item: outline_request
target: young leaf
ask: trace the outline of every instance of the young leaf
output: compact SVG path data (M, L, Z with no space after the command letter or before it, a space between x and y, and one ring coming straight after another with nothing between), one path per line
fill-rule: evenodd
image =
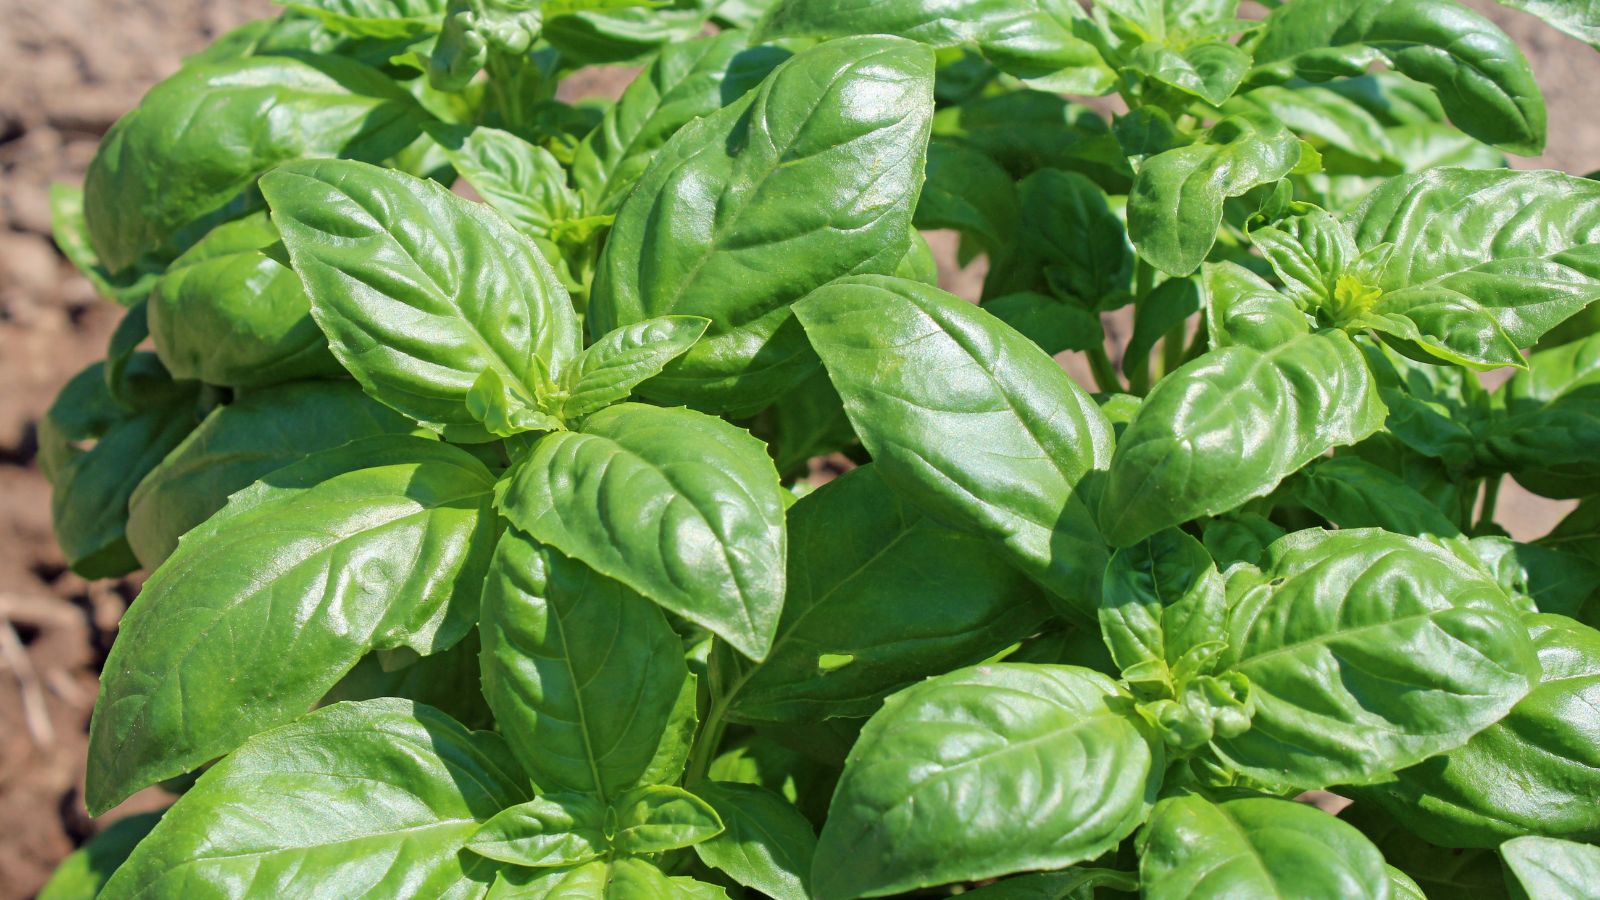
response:
M405 91L388 78L353 61L332 56L273 56L241 58L215 64L186 66L151 90L136 109L120 119L106 136L85 177L84 206L88 228L98 258L111 273L121 273L148 254L165 262L217 224L259 204L247 192L263 172L289 160L334 156L379 161L398 151L418 137L425 113Z
M937 289L898 279L869 276L843 279L815 292L795 310L886 484L940 521L978 532L1001 543L1015 564L1082 615L1092 616L1107 553L1079 484L1108 465L1111 440L1110 424L1084 392L1033 343L975 307ZM908 355L903 348L914 343L918 350Z
M469 413L465 396L481 373L491 368L531 405L578 352L577 321L566 292L538 250L504 220L436 183L357 162L324 160L286 165L263 177L261 185L295 267L311 299L313 316L327 334L334 354L376 399L457 441L489 441L491 434Z
M1230 579L1227 664L1250 680L1256 708L1250 731L1213 744L1228 765L1264 783L1304 789L1373 782L1388 773L1464 744L1474 734L1501 718L1527 693L1538 674L1538 662L1524 626L1503 590L1480 570L1430 542L1371 529L1309 530L1289 535L1270 546L1260 574Z
M634 789L617 800L614 805L617 815L617 829L614 840L615 850L626 855L641 856L691 846L715 836L723 830L723 825L714 808L701 798L681 788L668 785L648 785Z
M499 810L528 799L524 780L496 734L469 731L438 711L409 701L385 699L335 705L256 737L207 771L176 803L107 884L103 899L176 895L235 896L265 892L280 896L325 895L351 896L408 894L452 896L482 891L493 878L495 866L462 850L473 833Z
M1600 883L1600 847L1563 840L1534 836L1522 836L1501 844L1500 851L1507 870L1507 883L1515 895L1530 900L1586 900L1593 897L1595 885Z
M507 529L495 550L482 598L483 690L508 743L534 782L544 791L587 793L607 803L646 778L688 676L680 642L657 607L624 586L551 549L542 547L515 529Z
M924 678L978 662L1031 633L1051 615L1041 591L1002 559L997 547L978 536L952 530L929 519L890 490L873 463L851 471L797 502L789 511L789 589L770 653L759 666L748 666L721 691L731 719L750 722L817 722L832 716L866 716L875 712L886 695Z
M580 355L563 377L563 388L568 392L561 408L562 415L571 419L581 418L628 397L637 385L660 372L667 364L687 351L705 332L710 320L694 316L665 316L644 320L621 327L600 337Z
M812 825L787 800L757 785L710 781L695 785L695 793L712 806L725 827L722 832L693 846L702 863L721 871L739 883L775 900L808 900L811 869L817 841Z
M288 0L283 6L312 17L330 31L355 37L408 42L423 38L438 31L442 23L445 4L442 0Z
M1195 794L1168 798L1157 804L1139 837L1140 895L1155 900L1239 897L1268 898L1390 897L1389 878L1382 854L1356 828L1313 806L1274 798L1254 797L1215 803Z
M651 317L673 314L703 315L712 321L706 338L642 387L644 396L719 412L760 410L807 374L814 364L789 305L818 286L846 274L893 271L905 249L932 112L933 53L910 42L888 37L855 37L815 46L782 63L754 92L678 132L661 150L620 208L600 263L589 307L591 333L598 334Z
M819 900L835 900L994 877L1019 871L1060 868L1098 856L1126 838L1148 814L1162 776L1162 749L1118 703L1124 697L1111 679L1081 667L999 664L965 669L925 681L891 697L867 725L851 753L821 834L812 873L813 888Z
M556 433L542 438L501 484L498 506L517 528L640 592L670 610L713 631L745 655L758 660L766 656L783 605L785 556L784 499L771 462L759 440L719 419L685 409L667 409L628 402L605 409L585 419L581 431Z
M1113 554L1107 570L1098 617L1105 641L1117 665L1124 671L1140 663L1157 662L1173 667L1188 650L1209 642L1222 640L1225 605L1223 583L1208 553L1199 541L1179 530L1169 529Z
M141 787L191 770L239 745L250 736L293 719L325 694L369 649L407 647L423 653L447 649L470 629L496 526L490 508L493 479L483 465L456 447L414 437L384 436L326 451L266 475L193 532L152 576L123 620L119 639L107 660L91 732L87 799L91 810L104 811Z
M472 836L465 847L480 856L516 865L541 868L574 865L604 856L610 852L610 843L604 831L607 808L595 795L582 793L546 793L531 800L502 810L487 821Z
M550 238L557 222L582 216L582 201L566 183L567 172L551 153L508 132L493 128L435 127L429 129L430 136L439 143L452 166L489 204L507 218L525 235L536 238Z
M1020 220L1015 229L1017 237L985 282L985 296L1004 294L1020 290L1047 290L1091 310L1116 308L1128 302L1135 260L1123 223L1111 209L1105 192L1082 174L1044 168L1025 178L1017 188L1020 200Z

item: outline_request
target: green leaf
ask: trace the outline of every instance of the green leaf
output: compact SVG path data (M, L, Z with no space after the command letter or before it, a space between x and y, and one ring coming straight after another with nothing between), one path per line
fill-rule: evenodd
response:
M525 235L534 238L550 238L557 223L583 216L582 203L575 191L567 187L567 172L550 152L508 132L488 127L458 127L431 127L428 134L439 143L454 169L492 207L503 215Z
M1600 481L1593 464L1592 449L1600 438L1600 334L1535 353L1528 359L1528 370L1513 377L1500 394L1505 398L1505 415L1496 418L1482 434L1482 457L1499 469L1509 469L1521 484L1542 495L1561 498L1575 498L1600 491Z
M958 143L936 139L928 145L925 181L915 208L914 225L923 230L953 229L980 245L995 260L1004 258L1012 252L1018 228L1019 206L1016 186L1010 175L986 154Z
M89 233L101 263L118 274L148 255L167 261L218 223L260 204L250 190L259 176L279 163L297 159L334 156L379 161L397 152L418 137L424 113L401 87L372 69L336 56L254 56L215 64L186 66L148 92L136 109L121 118L106 136L85 177L84 206Z
M681 127L738 99L790 54L776 47L746 48L748 36L734 30L666 46L625 89L597 126L573 152L571 179L584 199L586 208L595 213L613 213L662 147Z
M978 880L1025 870L1060 868L1098 856L1126 838L1148 814L1161 779L1162 751L1121 706L1124 698L1116 684L1098 673L1076 667L996 664L962 670L926 681L893 696L868 724L852 750L819 841L812 874L813 888L819 900L884 894L959 881Z
M1100 505L1100 524L1108 540L1118 547L1128 545L1165 527L1231 510L1250 499L1268 494L1282 479L1333 447L1355 443L1381 427L1385 411L1361 354L1347 336L1337 330L1302 334L1267 350L1240 343L1210 351L1162 379L1149 394L1118 443Z
M881 479L877 462L845 474L797 502L789 511L788 591L770 654L759 666L748 666L720 692L730 719L752 722L817 722L826 718L866 716L876 711L885 696L924 678L981 661L1035 631L1051 612L1040 591L1002 559L998 549L981 537L943 527L897 496Z
M488 441L492 435L468 412L466 394L480 374L490 368L528 401L537 400L548 381L559 376L579 350L578 324L565 290L536 248L501 218L429 181L360 163L324 160L282 166L261 180L294 266L311 298L313 316L328 335L332 351L373 397L457 441Z
M1500 846L1500 852L1507 870L1507 885L1520 896L1542 900L1591 900L1595 895L1595 886L1600 883L1600 847L1563 840L1534 836L1523 836L1508 841Z
M1125 69L1171 87L1214 106L1222 105L1240 85L1251 66L1250 54L1236 45L1225 41L1202 41L1180 48L1166 42L1154 41L1138 45L1127 58Z
M986 297L1023 290L1049 290L1062 297L1070 298L1088 309L1112 309L1123 305L1129 300L1135 259L1120 218L1111 209L1105 192L1082 174L1043 168L1024 179L1018 187L1021 209L1013 250L993 263L992 273L985 283Z
M99 295L125 306L132 306L148 294L160 272L134 269L115 276L102 265L92 245L85 217L83 188L63 183L51 183L49 197L52 237L59 250L91 284Z
M216 896L388 895L463 896L479 894L493 877L493 866L461 851L473 833L499 810L527 799L524 780L496 734L469 731L435 709L401 700L384 699L335 705L258 736L211 768L168 812L107 885L105 899L145 896Z
M710 781L697 784L694 791L713 807L724 826L722 833L694 845L695 853L704 864L721 871L740 884L776 900L808 900L811 868L817 840L811 824L785 799L757 785Z
M555 869L504 869L499 872L485 900L642 900L646 898L683 898L687 900L728 900L724 889L685 877L669 878L654 864L645 860L624 858L613 861L597 860L574 867Z
M779 0L758 29L757 39L780 37L837 38L860 34L892 34L937 47L975 46L996 68L1024 79L1039 79L1046 90L1089 95L1104 93L1112 87L1115 78L1092 43L1077 32L1088 24L1087 15L1075 4L1027 0L1023 2L998 2L994 0L959 0L950 4L925 0L890 0L881 3L864 0Z
M1163 281L1137 304L1134 311L1133 332L1124 351L1123 369L1130 372L1140 365L1148 366L1149 355L1157 342L1202 309L1203 301L1199 281L1191 278L1171 278Z
M1075 302L1032 291L1023 291L993 298L982 303L983 309L1030 340L1046 353L1053 356L1067 350L1084 351L1104 344L1105 332L1097 313Z
M627 403L605 409L585 419L579 432L558 432L542 438L501 484L498 507L519 529L640 592L671 611L709 629L745 655L758 660L767 654L783 603L785 541L783 492L764 446L745 431L702 413Z
M688 677L680 642L658 609L633 591L509 528L495 551L482 598L483 690L509 745L540 790L591 793L608 802L645 779Z
M862 277L840 280L815 292L795 309L886 485L939 520L1001 542L1012 562L1087 618L1097 606L1106 550L1079 487L1086 477L1105 468L1110 454L1111 428L1091 399L1036 345L970 304L932 287L890 278Z
M1524 618L1542 669L1538 683L1505 717L1472 737L1465 745L1395 774L1394 780L1359 790L1357 802L1374 802L1421 838L1449 847L1494 847L1508 839L1529 833L1589 841L1600 838L1600 811L1590 800L1600 789L1600 757L1591 726L1600 698L1600 633L1564 616L1540 614Z
M530 867L552 867L578 864L607 855L611 847L604 830L607 808L601 800L591 794L554 792L502 810L483 824L466 845L469 850L489 859Z
M1222 640L1225 603L1222 580L1201 542L1175 528L1160 532L1136 545L1115 552L1108 565L1098 619L1103 635L1114 661L1123 671L1142 663L1156 662L1168 667L1177 665L1186 652L1203 644Z
M1503 5L1526 12L1543 20L1548 24L1566 34L1600 49L1600 12L1590 0L1499 0Z
M100 894L108 880L160 820L165 810L131 815L113 822L60 862L37 896L37 900L92 900Z
M568 394L561 407L562 414L569 419L581 418L627 398L637 385L660 372L669 362L685 353L705 332L710 320L693 316L665 316L640 321L619 328L600 337L583 352L563 376L563 388Z
M1273 119L1230 115L1201 134L1195 143L1158 153L1144 160L1129 195L1127 214L1130 236L1141 257L1169 275L1182 276L1197 270L1210 251L1222 221L1224 200L1285 178L1300 159L1299 141Z
M227 506L190 535L152 576L122 621L119 639L107 660L91 732L87 800L92 811L105 811L141 787L197 768L255 734L292 720L320 698L369 650L405 647L427 654L449 648L471 628L496 526L490 507L493 479L483 465L456 447L414 437L383 436L325 451L274 472L230 498Z
M444 0L278 0L287 8L315 18L322 26L330 31L355 37L402 41L414 41L436 33L442 24L445 6Z
M1362 784L1463 744L1474 734L1501 718L1527 693L1540 670L1528 634L1503 590L1480 570L1430 542L1371 529L1311 530L1291 534L1270 546L1260 574L1229 579L1228 664L1251 681L1256 707L1251 729L1240 736L1219 739L1213 745L1230 766L1266 784L1312 789L1340 783Z
M677 132L661 150L622 205L602 256L589 307L591 334L669 313L699 315L712 320L706 338L641 388L646 397L722 412L753 412L771 403L816 365L789 305L815 288L843 275L893 272L904 252L932 113L933 57L929 49L889 37L858 37L829 42L796 54L742 99Z
M265 474L309 455L362 438L385 434L403 434L417 430L413 423L365 396L352 381L305 381L241 393L234 403L216 408L141 481L128 500L128 539L143 568L154 569L172 554L181 536L222 508L229 495L248 486Z
M681 788L668 785L650 785L636 788L618 799L614 806L617 815L614 845L618 852L636 856L663 852L693 845L713 837L723 830L723 824L714 808L703 799Z
M1458 472L1475 467L1479 453L1480 433L1491 417L1490 398L1473 373L1457 367L1418 363L1401 356L1385 345L1363 339L1359 344L1378 388L1381 399L1389 411L1385 424L1385 431L1415 453L1440 460L1447 467Z
M1390 897L1390 883L1382 854L1357 829L1310 805L1273 798L1254 797L1214 803L1196 794L1163 799L1155 808L1139 837L1140 895L1153 900L1244 897L1259 898L1303 898Z
M1009 878L962 894L968 900L1060 900L1081 895L1082 891L1099 887L1132 893L1138 890L1139 884L1135 874L1108 869L1084 867L1080 865L1058 872L1036 873Z
M240 388L260 387L298 379L343 375L345 371L329 352L326 338L310 316L310 302L295 271L265 252L279 241L278 232L263 211L216 227L175 260L155 284L149 300L149 329L157 351L174 377Z
M1312 142L1326 158L1337 154L1350 157L1378 173L1397 170L1402 161L1383 126L1374 116L1354 100L1326 87L1302 83L1291 86L1264 85L1232 98L1222 108L1228 114L1265 114L1276 119L1299 136Z
M1393 532L1415 536L1434 535L1448 538L1460 533L1459 527L1443 512L1396 473L1355 456L1337 456L1313 463L1285 485L1290 498L1332 523L1344 528L1378 527Z
M174 383L152 353L134 353L128 361L123 381L127 405L122 405L109 393L104 363L96 363L70 380L38 424L39 464L52 486L51 517L57 542L72 569L86 578L116 577L140 567L128 538L129 504L138 484L194 429L197 392L193 383Z
M1442 107L1457 127L1478 139L1522 155L1539 155L1545 144L1546 111L1538 85L1518 46L1486 17L1452 0L1323 0L1317 3L1287 4L1269 14L1254 49L1256 80L1283 81L1296 75L1318 81L1341 75L1361 75L1377 60L1386 59L1396 70L1433 88Z
M668 2L637 2L631 0L577 0L571 3L551 2L541 37L551 43L565 59L579 65L602 65L614 63L640 63L644 58L666 47L701 36L713 5L703 0L672 0Z
M1125 194L1134 176L1127 159L1102 115L1088 107L1042 90L1017 90L976 96L957 105L942 108L934 115L933 134L984 152L1018 179L1045 167L1083 173L1108 191Z

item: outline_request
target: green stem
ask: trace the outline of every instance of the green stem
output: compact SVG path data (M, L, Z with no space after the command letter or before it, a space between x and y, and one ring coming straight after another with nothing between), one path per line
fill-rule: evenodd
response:
M1166 334L1163 340L1162 361L1162 373L1164 377L1182 365L1186 347L1186 323L1181 322Z
M1504 476L1490 476L1485 482L1482 506L1474 532L1481 532L1493 524L1500 489Z
M1150 384L1150 358L1130 359L1125 352L1122 367L1128 379L1128 391L1141 397L1148 392ZM1154 267L1139 257L1136 261L1135 278L1135 309L1142 305L1153 290L1156 273Z
M1117 393L1123 390L1121 383L1104 347L1097 345L1089 349L1086 353L1093 378L1100 392L1105 393Z
M710 700L707 715L696 736L684 777L684 786L691 787L705 778L726 729L726 711L734 692L723 692L720 677L721 663L718 657L723 642L714 638L711 652L707 655L706 684Z

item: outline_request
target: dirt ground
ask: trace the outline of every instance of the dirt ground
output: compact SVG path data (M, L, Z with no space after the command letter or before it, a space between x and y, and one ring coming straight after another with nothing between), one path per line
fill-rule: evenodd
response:
M163 798L149 790L97 822L88 819L81 802L82 761L97 675L123 609L137 591L138 579L89 583L68 572L50 533L48 487L35 466L37 421L65 380L101 355L121 309L100 300L57 252L50 238L47 187L53 181L79 182L103 131L153 84L213 37L245 19L271 13L267 0L0 0L0 824L0 898L31 897L60 858L116 817L161 805ZM1532 59L1550 105L1551 139L1547 156L1523 164L1586 172L1600 168L1600 116L1594 115L1594 85L1600 82L1600 55L1524 16L1480 0L1472 4L1488 11L1518 38ZM1502 520L1520 537L1540 535L1562 513L1562 507L1524 495L1508 484ZM950 273L971 286L978 272ZM605 90L604 81L590 83L589 90Z

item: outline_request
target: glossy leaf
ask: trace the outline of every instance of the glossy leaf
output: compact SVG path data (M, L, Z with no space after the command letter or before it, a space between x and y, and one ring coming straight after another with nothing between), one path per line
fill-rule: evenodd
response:
M1506 415L1497 418L1482 434L1485 447L1482 453L1498 468L1511 469L1518 481L1541 495L1557 497L1580 497L1600 490L1600 481L1594 470L1591 449L1600 437L1600 335L1537 352L1528 359L1528 371L1513 377L1502 391Z
M1553 27L1594 47L1600 48L1600 11L1588 0L1499 0L1503 5L1523 11L1538 17Z
M469 850L483 857L516 865L540 868L573 865L602 857L609 852L610 844L604 831L607 810L605 804L591 794L548 793L498 812L476 831L466 845Z
M915 210L914 225L923 230L954 229L979 244L994 260L1009 256L1015 242L1020 208L1015 184L1009 174L986 154L954 142L935 140L928 145L926 176Z
M1188 650L1209 642L1222 640L1225 603L1222 580L1201 541L1173 528L1115 553L1108 565L1098 619L1113 659L1123 671L1142 663L1155 662L1174 667Z
M1393 171L1401 165L1391 138L1377 118L1356 102L1329 88L1306 83L1292 86L1264 85L1237 96L1224 105L1223 111L1234 114L1257 112L1272 116L1298 135L1312 142L1322 153L1325 159L1334 154L1347 155L1376 171Z
M368 650L403 647L426 653L447 649L470 629L496 526L489 508L493 479L480 463L455 447L412 437L390 435L326 451L264 476L193 533L152 576L120 625L121 637L107 660L91 733L87 798L92 810L103 811L147 784L187 772L234 748L251 735L292 720L325 694Z
M1260 898L1388 898L1393 894L1382 854L1357 829L1312 806L1274 798L1254 797L1215 803L1196 794L1163 799L1155 808L1139 837L1140 895L1151 900L1245 897Z
M667 316L645 320L621 327L600 337L578 357L563 376L563 387L567 395L561 406L561 413L568 418L580 418L626 398L638 384L659 373L670 361L686 352L705 332L709 320L692 316Z
M62 860L37 895L37 900L92 900L99 895L110 878L159 821L165 810L130 815L111 823Z
M1083 175L1045 168L1025 178L1017 188L1021 204L1015 251L1000 260L985 284L985 296L1023 290L1048 290L1092 310L1116 308L1128 302L1134 267L1134 255L1120 218L1112 211L1104 191Z
M1213 744L1236 770L1268 784L1308 789L1340 783L1362 784L1468 742L1472 735L1503 717L1530 689L1540 670L1526 631L1504 591L1482 571L1434 544L1369 528L1326 532L1315 529L1292 534L1271 545L1259 575L1229 579L1228 665L1249 679L1257 706L1249 732Z
M725 828L720 834L693 845L698 858L706 865L721 871L737 882L775 900L809 900L809 883L817 839L811 824L785 799L759 786L715 781L698 783L693 790L714 808Z
M1105 339L1105 332L1098 313L1074 301L1032 291L1025 291L992 298L982 304L983 309L1030 340L1046 353L1053 356L1067 350L1083 351L1101 345Z
M886 484L937 519L999 541L1016 565L1086 617L1097 605L1106 549L1078 486L1107 465L1111 440L1110 424L1090 400L1038 346L973 306L935 288L895 279L863 277L842 280L819 290L797 306L797 314Z
M976 96L960 104L940 109L934 116L933 134L985 152L1018 179L1044 167L1081 172L1110 192L1125 193L1134 176L1127 159L1104 119L1090 108L1042 90L1021 90Z
M579 432L559 432L543 438L502 484L498 506L517 528L629 586L668 609L713 631L752 660L767 654L783 603L785 540L782 493L771 462L759 440L721 420L685 409L668 409L627 402L588 416Z
M590 793L607 802L640 783L650 769L688 677L680 642L659 610L629 589L509 528L495 551L482 597L483 690L513 752L540 790Z
M577 322L564 288L538 251L505 221L433 182L355 162L319 161L282 166L261 181L294 266L311 298L313 316L328 335L332 351L373 397L458 441L483 441L491 436L466 408L465 395L480 374L490 368L526 399L533 402L578 352Z
M723 825L714 808L701 798L681 788L667 785L650 785L634 789L616 801L616 830L613 846L622 854L639 856L663 852L693 845L713 837L723 830Z
M168 260L216 224L260 204L249 192L257 177L277 164L296 159L333 156L379 161L402 149L419 135L423 113L408 94L383 75L344 58L306 55L245 57L217 64L186 66L154 88L109 131L86 175L84 205L89 232L100 261L114 274L123 271L147 254Z
M567 172L551 153L508 132L492 128L430 128L429 133L441 146L454 169L491 206L507 218L525 235L536 238L550 238L557 222L581 217L583 213L581 199L567 184Z
M268 473L311 454L362 438L385 434L403 434L418 430L412 422L364 396L353 382L312 381L293 383L241 393L235 402L215 409L139 483L129 500L129 542L143 567L157 568L176 549L180 537L222 508L228 497Z
M335 705L258 736L210 769L174 806L107 885L103 898L167 895L232 897L334 893L345 896L415 892L432 896L472 895L483 891L493 877L493 866L461 850L483 821L527 797L524 782L496 734L468 731L436 710L405 701L386 699Z
M672 897L687 900L727 900L727 894L719 887L702 883L686 877L668 877L654 863L641 859L626 858L613 861L596 860L573 868L501 870L485 900L639 900L643 898Z
M978 662L1033 632L1051 613L1039 589L1003 560L997 547L977 536L941 526L892 492L873 463L845 474L799 501L789 512L789 587L771 651L759 666L748 666L721 691L732 719L755 722L817 722L832 716L866 716L875 712L886 695L924 678Z
M820 285L846 274L892 272L902 256L920 178L932 107L932 53L924 47L889 37L858 37L820 44L785 61L755 91L679 132L664 146L620 209L600 263L589 308L591 333L598 334L651 317L673 314L701 315L713 322L702 342L641 388L645 396L720 412L757 411L805 376L814 364L789 305Z
M1356 456L1337 456L1311 464L1286 486L1292 498L1330 522L1345 528L1380 527L1392 532L1416 536L1431 535L1450 537L1460 533L1460 528L1442 511L1397 474Z
M396 40L414 40L438 31L442 22L445 5L441 0L290 0L285 6L314 18L331 31L356 37Z
M1508 871L1507 884L1521 891L1521 896L1543 900L1585 900L1594 896L1595 885L1600 882L1600 848L1593 845L1536 836L1523 836L1501 844L1500 852Z

